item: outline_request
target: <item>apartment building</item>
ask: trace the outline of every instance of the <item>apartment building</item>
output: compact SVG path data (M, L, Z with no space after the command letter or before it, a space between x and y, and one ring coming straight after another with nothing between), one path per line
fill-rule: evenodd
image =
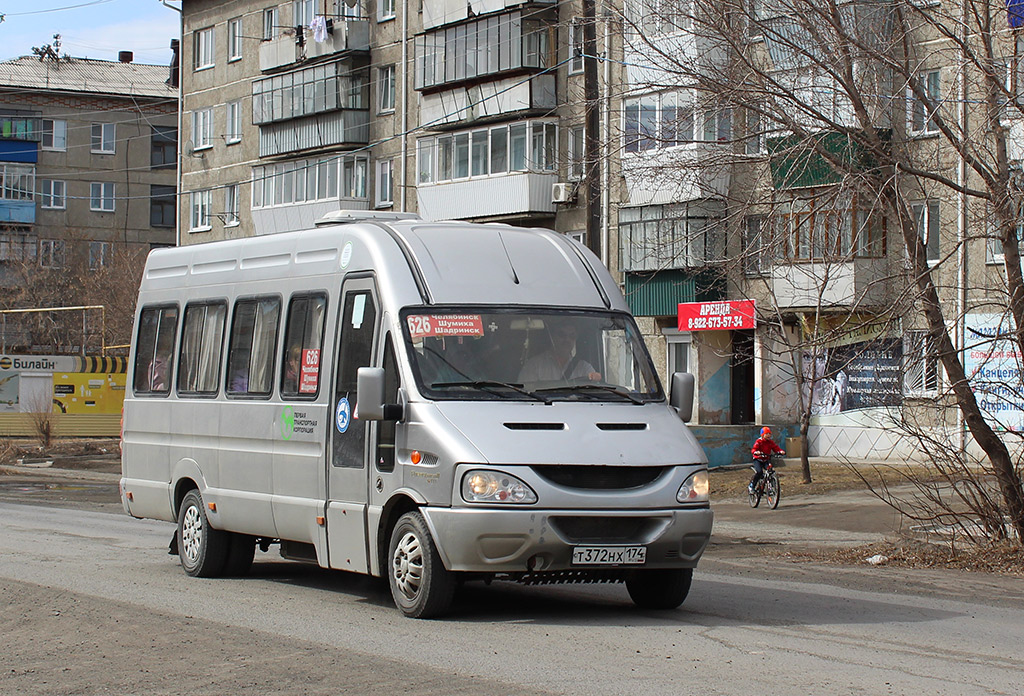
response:
M177 88L169 85L169 67L133 63L129 52L123 52L121 62L50 56L30 56L0 63L0 240L0 285L11 281L10 264L34 264L48 269L74 264L94 269L105 265L118 245L142 250L175 243L175 209L178 111Z

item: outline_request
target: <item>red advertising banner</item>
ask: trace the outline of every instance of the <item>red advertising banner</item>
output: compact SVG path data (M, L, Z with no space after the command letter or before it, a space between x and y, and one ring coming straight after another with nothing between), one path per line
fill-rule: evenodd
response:
M738 300L736 301L726 301L683 303L678 304L678 329L682 331L755 329L755 300Z

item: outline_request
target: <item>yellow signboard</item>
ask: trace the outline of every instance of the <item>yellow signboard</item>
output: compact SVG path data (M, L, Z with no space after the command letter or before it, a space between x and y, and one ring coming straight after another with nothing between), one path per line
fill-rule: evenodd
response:
M123 403L126 379L126 373L65 373L53 372L53 404L55 413L82 414L86 413L117 414L121 412Z

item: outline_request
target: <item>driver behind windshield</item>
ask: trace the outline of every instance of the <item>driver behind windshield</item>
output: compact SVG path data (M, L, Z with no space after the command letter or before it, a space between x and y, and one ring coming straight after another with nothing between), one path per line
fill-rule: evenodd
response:
M600 381L602 376L591 364L576 354L576 343L577 331L575 325L570 320L552 324L549 330L550 346L547 350L527 360L520 372L518 381L525 384L540 382L579 380Z

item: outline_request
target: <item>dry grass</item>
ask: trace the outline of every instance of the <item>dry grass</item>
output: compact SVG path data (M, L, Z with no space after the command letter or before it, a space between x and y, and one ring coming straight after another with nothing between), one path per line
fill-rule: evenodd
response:
M111 454L119 451L119 440L108 438L57 438L52 440L49 447L43 448L35 438L18 438L16 439L0 439L0 464L11 464L24 457L45 457L57 459L61 458Z
M952 547L948 544L938 544L920 540L907 539L898 541L884 542L832 551L789 552L783 555L790 559L844 565L887 566L906 568L934 568L962 570L1024 577L1024 546L1008 542L996 542L981 546Z

